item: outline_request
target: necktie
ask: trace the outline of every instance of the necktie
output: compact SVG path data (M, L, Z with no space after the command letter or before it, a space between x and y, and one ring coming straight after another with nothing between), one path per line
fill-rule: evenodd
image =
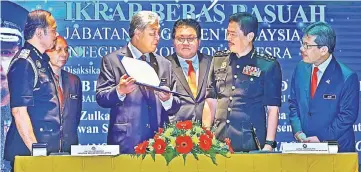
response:
M197 89L196 78L196 74L191 60L186 60L186 64L187 63L189 68L188 69L188 83L192 93L195 98L197 95Z
M146 56L144 54L140 56L140 59L146 62L147 62Z
M60 82L59 79L60 79L58 75L55 75L55 79L56 83L57 91L58 96L61 109L62 109L64 101L63 103L64 100L63 99L63 94L62 90L60 86Z
M317 88L317 84L318 80L317 73L319 71L318 67L314 67L312 75L311 84L311 97L313 98Z

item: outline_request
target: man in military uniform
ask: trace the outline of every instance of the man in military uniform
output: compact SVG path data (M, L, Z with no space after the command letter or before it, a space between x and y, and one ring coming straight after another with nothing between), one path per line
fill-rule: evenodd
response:
M44 53L47 49L51 49L54 45L57 36L56 27L56 22L53 16L49 12L42 10L37 10L29 13L26 22L24 32L25 43L21 50L15 55L10 65L8 73L8 82L10 95L10 101L11 113L13 117L6 139L4 157L14 165L14 158L19 155L23 156L27 156L31 155L32 147L32 143L48 143L48 151L53 152L61 151L60 148L61 139L59 134L62 129L60 120L59 101L57 94L52 71L49 65L49 59Z
M258 24L257 19L249 13L237 13L230 16L227 31L227 37L229 50L216 53L212 61L209 77L206 98L206 103L203 115L203 126L210 127L214 118L215 133L216 137L220 140L230 139L233 150L237 152L241 151L264 150L271 151L275 146L275 138L278 119L279 108L281 105L281 71L280 66L276 59L268 55L257 52L252 44L257 34Z

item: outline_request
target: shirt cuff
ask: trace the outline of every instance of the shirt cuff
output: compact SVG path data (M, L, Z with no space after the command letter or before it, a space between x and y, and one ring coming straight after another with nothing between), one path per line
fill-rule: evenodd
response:
M119 100L124 101L125 97L126 99L126 94L121 95L116 88L117 97L118 95Z
M163 102L163 101L160 100L161 103L164 109L167 111L170 109L171 109L173 101L173 96L172 94L168 100Z

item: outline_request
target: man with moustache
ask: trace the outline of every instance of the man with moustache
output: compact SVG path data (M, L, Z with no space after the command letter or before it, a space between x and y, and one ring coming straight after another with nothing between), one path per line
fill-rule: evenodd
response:
M129 57L144 61L151 65L161 80L161 84L168 89L173 89L174 82L172 74L171 63L166 59L153 53L155 51L160 38L159 34L160 26L159 27L160 18L156 13L149 11L140 11L133 16L130 23L129 34L131 39L128 45L103 57L101 65L101 70L97 83L96 96L97 102L101 107L110 108L110 118L108 136L108 145L120 145L120 153L131 154L135 152L134 147L138 144L154 136L159 127L164 127L165 123L169 122L168 113L175 113L179 108L179 98L169 93L161 92L157 92L142 86L135 84L135 79L127 75L124 67L120 60L124 57Z
M6 75L8 70L9 65L14 56L21 47L23 43L23 36L22 34L26 20L26 18L28 11L19 5L13 2L7 1L1 1L1 8L0 23L1 21L0 32L1 53L0 76L1 105L0 120L0 158L0 169L6 170L7 168L3 163L4 146L5 142L5 137L9 128L11 121L10 105L9 104L10 100L10 96L8 88L8 84ZM17 13L16 17L13 13Z
M334 30L327 24L323 22L317 22L310 25L304 29L304 35L302 39L300 50L303 58L297 65L292 78L289 105L290 112L289 117L294 135L297 141L304 142L321 142L329 140L337 140L339 145L339 152L355 152L355 139L353 127L354 122L357 120L359 108L359 83L357 74L336 59L333 53L336 45L336 35Z
M31 156L32 148L33 143L48 143L48 152L56 152L61 151L61 147L59 143L61 126L60 120L60 108L52 73L49 63L48 56L44 54L45 50L52 48L56 39L57 34L56 29L57 26L54 18L48 11L42 10L35 10L28 14L24 32L25 43L21 50L15 55L11 63L7 74L9 87L11 113L13 118L6 139L4 156L6 160L10 161L13 167L15 156Z
M60 108L60 120L62 129L60 132L61 138L60 142L61 150L64 152L70 152L71 148L71 145L78 145L78 138L77 129L80 121L82 106L82 89L81 82L79 77L62 69L66 63L68 59L69 55L68 49L68 45L65 39L61 36L57 36L55 46L51 49L46 51L50 59L50 65L54 74L54 79L57 90L57 94L59 98Z
M177 82L176 87L176 91L189 96L189 97L182 96L180 99L182 105L177 113L170 115L170 121L182 121L186 120L201 121L205 98L207 82L207 78L211 61L211 57L199 52L198 49L201 42L201 26L195 19L181 19L175 22L172 33L173 43L176 52L166 58L172 62L172 68L175 74Z
M281 71L280 66L275 58L265 54L259 53L254 49L253 42L257 36L258 23L256 18L248 13L237 13L230 16L227 31L227 37L229 50L218 52L214 55L209 75L206 98L206 103L203 116L203 126L210 127L214 118L215 135L220 140L231 139L231 145L236 152L244 152L262 149L266 151L270 151L276 146L275 138L278 119L279 108L281 105Z

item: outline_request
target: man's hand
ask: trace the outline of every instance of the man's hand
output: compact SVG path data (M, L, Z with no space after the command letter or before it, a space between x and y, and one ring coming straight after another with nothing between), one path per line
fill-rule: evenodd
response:
M262 151L273 151L273 149L270 145L266 144L265 143L264 149L263 147Z
M166 92L155 91L155 93L162 102L164 102L170 99L172 95L172 93ZM166 86L162 86L160 87L166 90L169 90L170 92L170 88Z
M120 79L120 81L118 85L117 86L118 93L122 95L128 94L132 92L136 89L136 83L135 85L136 80L132 77L128 77L128 75L124 74Z
M320 143L320 141L317 136L311 136L313 137L309 137L304 140L304 142L313 143Z

